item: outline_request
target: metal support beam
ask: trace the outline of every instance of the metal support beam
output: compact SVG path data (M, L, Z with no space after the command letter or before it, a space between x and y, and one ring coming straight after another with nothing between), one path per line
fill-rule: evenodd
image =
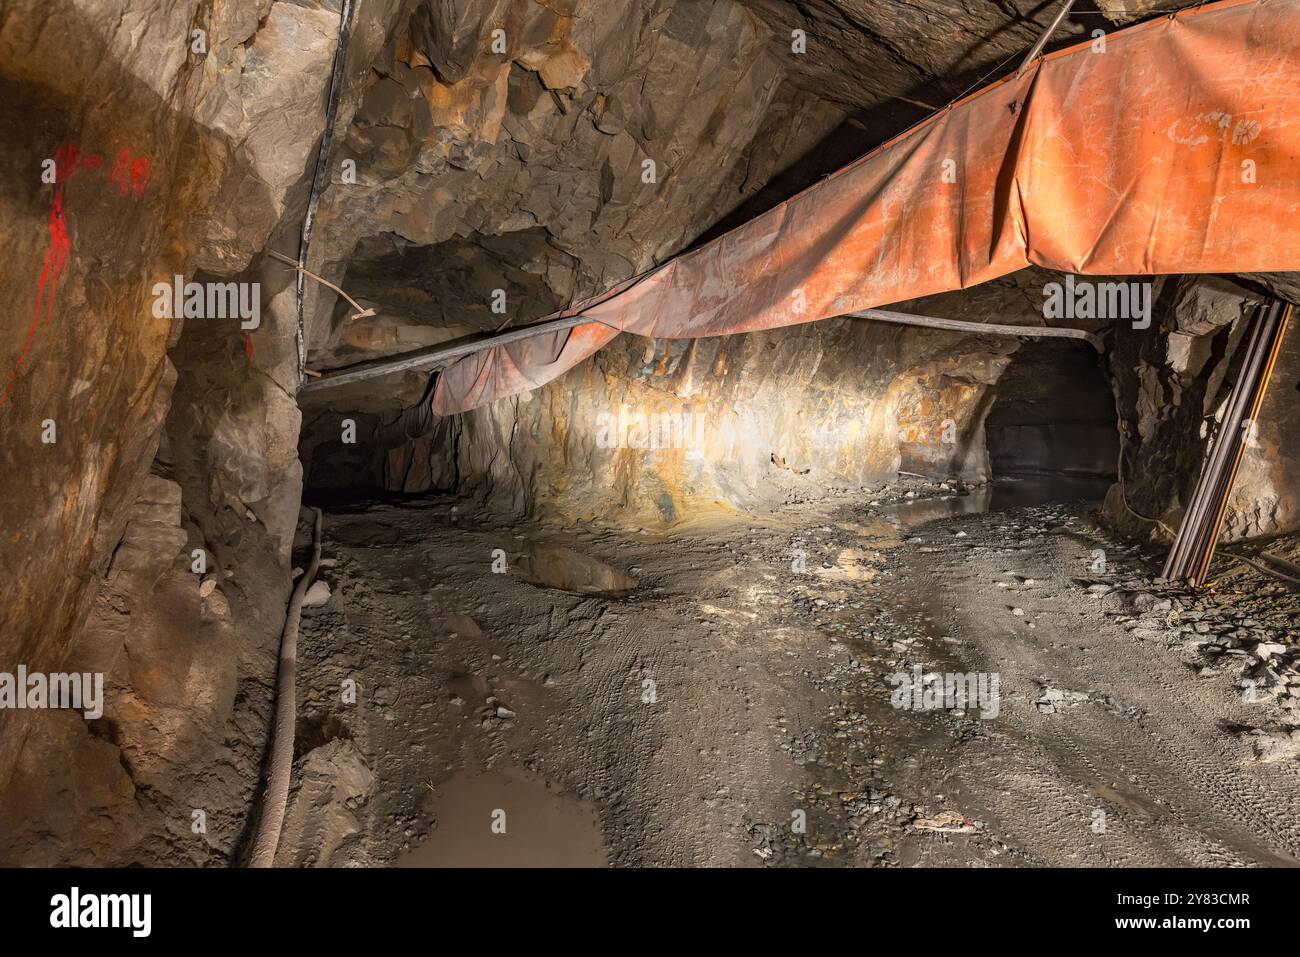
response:
M335 372L322 372L320 377L303 383L298 390L299 394L312 393L347 384L404 372L417 371L431 371L445 366L455 360L487 349L539 335L571 328L594 321L582 315L550 320L518 328L482 339L405 354L360 364Z
M1099 354L1104 352L1104 343L1099 335L1081 329L980 323L901 313L892 311L872 309L848 314L852 317L870 319L898 324L948 330L969 334L1006 336L1026 338L1061 338L1088 342Z
M1055 32L1071 10L1075 0L1065 0L1053 19L1030 50L1015 75L1019 77L1027 70L1035 58L1037 58L1050 38Z
M335 372L321 372L320 377L303 383L298 394L314 393L352 383L409 371L431 371L444 367L454 360L497 346L595 321L582 314L538 323L468 342L372 361ZM973 334L1037 338L1063 338L1089 342L1100 354L1104 349L1100 336L1078 329L975 323L880 310L867 310L849 315L851 317Z

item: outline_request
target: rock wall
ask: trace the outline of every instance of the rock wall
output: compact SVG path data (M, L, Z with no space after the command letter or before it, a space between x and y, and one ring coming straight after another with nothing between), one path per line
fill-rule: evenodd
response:
M264 708L289 581L288 558L299 507L292 311L285 303L286 277L254 262L277 229L277 242L297 228L321 127L338 22L337 6L266 0L244 4L81 0L56 5L13 1L0 14L0 152L14 188L0 195L12 242L0 283L15 308L0 320L5 346L0 465L7 475L0 507L6 542L0 553L3 672L92 670L105 676L104 717L89 721L67 710L0 710L0 861L7 863L113 863L228 860L244 825L265 735ZM153 288L174 279L263 281L264 309L257 329L242 330L237 319L169 319ZM387 36L387 24L374 22L363 33Z
M855 320L835 320L802 328L721 339L671 341L625 336L581 369L537 393L502 402L465 417L462 432L437 434L454 440L460 489L490 498L509 494L512 508L561 516L597 516L651 526L670 525L705 509L757 509L792 496L811 496L893 480L904 462L942 477L985 478L982 461L966 462L969 432L978 429L977 401L998 364L979 351L942 344L924 332L904 331ZM411 476L410 455L438 463L448 452L434 441L425 449L391 453L386 474ZM943 445L942 422L951 415L957 423L954 443Z
M537 3L530 0L490 3L408 4L367 81L364 97L341 144L336 179L321 208L319 268L328 279L352 287L393 316L378 325L439 326L454 332L528 321L551 308L609 287L680 249L842 121L843 110L811 97L792 110L782 62L770 51L767 26L737 2ZM319 298L311 327L312 363L323 367L363 356L368 335L349 328L351 309L331 296ZM492 309L497 289L505 293L499 312ZM535 280L520 282L519 266Z
M1295 315L1292 320L1257 419L1257 428L1244 453L1225 520L1226 533L1234 540L1300 529L1300 402L1297 395L1300 390L1300 315Z

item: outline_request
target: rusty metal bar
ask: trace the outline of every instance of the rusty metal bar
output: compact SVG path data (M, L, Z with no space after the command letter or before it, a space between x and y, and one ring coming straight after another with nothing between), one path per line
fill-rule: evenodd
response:
M1162 572L1162 577L1171 580L1184 579L1194 586L1203 582L1212 562L1231 493L1246 446L1243 431L1247 424L1255 421L1264 398L1290 318L1292 307L1273 297L1256 311L1239 378L1231 395L1220 427Z
M1263 323L1265 306L1261 306L1251 317L1251 325L1238 382L1224 410L1224 417L1219 429L1213 438L1211 447L1183 516L1180 527L1162 572L1162 577L1171 580L1186 578L1190 555L1194 554L1204 523L1204 515L1226 461L1230 429L1239 428L1240 408L1245 400L1245 391L1239 386L1251 372L1252 357L1256 356Z
M1244 446L1242 430L1247 420L1246 408L1255 404L1258 386L1276 324L1280 303L1275 300L1259 308L1257 323L1238 383L1234 389L1232 406L1224 421L1215 469L1209 473L1206 496L1199 510L1189 550L1180 573L1191 584L1196 585L1203 580L1215 547Z
M1279 300L1274 300L1268 314L1264 345L1267 355L1263 368L1253 385L1249 413L1238 425L1232 440L1232 457L1229 469L1220 489L1216 489L1217 505L1212 522L1207 529L1200 559L1193 568L1193 573L1189 580L1194 585L1203 582L1209 571L1232 489L1247 445L1244 433L1247 423L1254 425L1272 374L1291 313L1291 305L1283 306Z

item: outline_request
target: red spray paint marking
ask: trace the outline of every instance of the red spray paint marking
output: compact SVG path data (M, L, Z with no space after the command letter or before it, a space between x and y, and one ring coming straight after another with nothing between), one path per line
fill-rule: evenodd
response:
M254 348L253 341L251 335L248 331L243 331L243 335L245 343L245 349L246 357L251 360L253 356Z
M35 308L25 343L15 363L9 379L0 395L0 407L7 403L15 387L20 369L34 343L38 327L49 322L54 310L57 282L66 269L72 248L65 209L63 187L81 169L103 169L103 157L97 154L81 155L77 144L65 143L57 147L54 154L55 184L49 219L49 242L38 282ZM125 163L122 181L118 190L125 194L129 188L135 200L142 196L149 182L150 165L146 156L131 158L129 151L123 150L118 157L118 163ZM117 181L117 164L111 179ZM41 322L42 307L46 318Z
M63 198L61 192L56 192L50 214L49 225L50 239L38 284L36 303L32 321L29 327L25 344L14 366L13 372L0 397L0 406L8 401L16 384L19 370L33 344L38 326L43 304L46 312L45 320L47 324L53 311L56 284L66 267L71 248L63 207Z
M129 191L133 199L139 199L143 194L149 182L151 166L148 158L142 155L133 157L129 149L123 149L117 155L109 179L117 185L121 194L126 195Z
M49 223L50 242L46 254L38 286L37 302L32 325L33 331L40 313L43 298L48 290L48 296L45 322L48 323L53 309L56 283L66 268L71 249L71 240L68 232L62 193L56 193L50 212Z
M54 156L56 171L56 192L66 182L72 178L80 168L103 168L103 158L97 154L88 154L82 157L76 144L63 144L56 148Z

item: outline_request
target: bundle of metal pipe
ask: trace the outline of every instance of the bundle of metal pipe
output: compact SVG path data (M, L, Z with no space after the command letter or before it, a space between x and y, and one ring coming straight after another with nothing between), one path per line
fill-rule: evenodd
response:
M1262 305L1255 313L1240 374L1229 399L1224 415L1162 574L1168 580L1184 580L1193 585L1201 584L1208 573L1222 525L1228 501L1247 442L1247 432L1253 428L1289 321L1292 306L1274 298Z

